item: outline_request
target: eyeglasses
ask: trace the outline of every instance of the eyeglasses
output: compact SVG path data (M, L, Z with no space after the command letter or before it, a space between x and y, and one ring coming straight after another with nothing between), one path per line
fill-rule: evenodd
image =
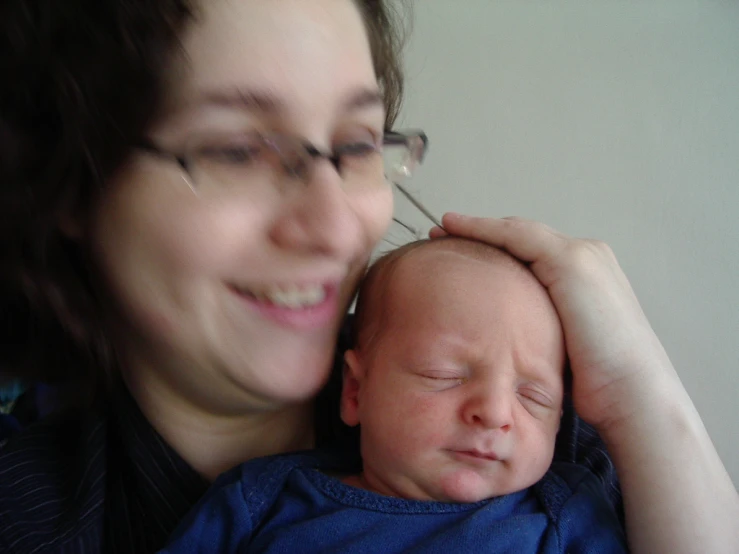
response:
M330 152L321 151L312 144L298 138L279 134L263 134L254 132L208 136L188 144L181 154L165 150L148 141L138 144L139 149L177 163L183 171L183 176L194 193L205 196L218 195L241 189L254 184L271 184L283 188L288 181L308 182L315 162L321 159L327 159L341 175L344 187L349 190L382 184L388 179L427 217L438 226L438 221L403 185L423 160L429 140L423 131L387 131L379 141L368 129L348 135Z

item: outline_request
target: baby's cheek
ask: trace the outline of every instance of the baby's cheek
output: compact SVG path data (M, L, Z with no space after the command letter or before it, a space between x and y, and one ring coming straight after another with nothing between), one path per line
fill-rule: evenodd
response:
M544 432L536 433L532 432L528 435L525 447L518 452L520 462L518 468L523 478L528 479L532 484L540 479L544 475L551 465L553 457L555 444L555 438L551 432Z
M455 414L437 395L422 395L407 404L407 411L409 422L415 429L413 441L431 447L441 445L448 440L449 429L453 427Z

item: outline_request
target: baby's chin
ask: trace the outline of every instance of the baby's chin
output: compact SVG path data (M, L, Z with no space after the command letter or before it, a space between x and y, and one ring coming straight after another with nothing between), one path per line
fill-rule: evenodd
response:
M516 492L525 489L537 482L540 476L528 479L519 474L516 478L499 475L497 479L493 479L489 476L484 476L473 469L456 469L456 470L441 476L437 482L438 496L435 500L443 502L462 503L473 503Z

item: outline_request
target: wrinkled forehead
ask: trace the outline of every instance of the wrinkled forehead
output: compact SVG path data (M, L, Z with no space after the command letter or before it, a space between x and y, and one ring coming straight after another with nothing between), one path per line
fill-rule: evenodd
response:
M415 272L423 274L429 278L440 277L451 272L457 277L473 276L483 283L486 277L499 279L502 274L510 276L514 282L526 283L532 286L542 287L538 281L524 264L503 250L479 242L453 237L448 237L443 239L429 241L403 255L398 261L398 265L406 275Z
M502 250L477 242L456 238L428 242L404 254L397 260L395 268L386 276L388 292L384 301L398 304L407 302L446 306L463 298L468 302L473 302L478 297L482 307L495 298L505 297L518 304L522 310L534 310L538 313L554 314L554 310L547 292L527 266Z
M442 352L453 352L455 359L470 356L483 361L491 352L512 348L526 359L526 372L561 377L565 357L564 338L558 315L546 290L526 266L506 253L489 247L452 241L432 241L402 255L386 279L387 292L379 300L384 316L385 339L397 341L406 345L423 344L437 355Z

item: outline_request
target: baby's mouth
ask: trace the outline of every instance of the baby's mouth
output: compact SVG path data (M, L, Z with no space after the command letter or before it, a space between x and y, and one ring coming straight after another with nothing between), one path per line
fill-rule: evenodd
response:
M454 453L465 458L469 458L482 460L487 461L499 461L500 459L498 455L493 451L467 450L459 450Z

